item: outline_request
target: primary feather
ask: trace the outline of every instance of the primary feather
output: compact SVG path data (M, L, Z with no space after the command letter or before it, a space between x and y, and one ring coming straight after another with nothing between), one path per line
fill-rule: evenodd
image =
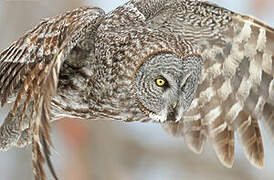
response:
M1 134L5 134L1 143L0 150L6 150L17 141L22 131L27 128L31 130L32 137L33 164L35 179L45 179L45 175L42 164L46 161L55 179L57 178L51 163L49 150L51 145L50 134L50 109L52 97L56 94L59 72L64 60L71 50L83 37L90 30L91 26L98 27L99 18L104 14L102 10L97 8L93 8L83 7L54 18L47 19L42 22L35 28L29 32L18 41L14 43L0 54L0 93L1 91L0 101L2 106L5 104L10 96L17 93L12 112L5 120L4 124L1 127ZM11 128L9 125L10 117L15 115L19 118ZM25 114L29 107L31 108L31 113ZM26 122L22 122L24 118Z
M53 18L46 19L0 54L0 101L2 106L8 102L14 102L13 110L9 114L0 129L0 150L6 150L13 145L22 146L32 142L35 179L46 179L42 163L47 163L55 179L57 178L50 160L50 120L65 117L74 117L90 119L109 119L129 121L145 121L152 120L147 116L150 112L136 98L134 87L135 74L144 63L156 55L167 53L183 59L191 55L203 58L203 67L197 91L191 105L183 114L182 120L178 122L164 122L163 126L171 134L178 137L184 137L187 145L196 153L201 153L205 142L208 137L221 161L226 167L232 167L234 160L234 141L236 133L250 162L257 167L262 167L264 163L264 155L263 144L258 120L263 120L270 129L273 137L274 131L274 29L255 19L238 14L210 3L196 0L133 0L106 15L101 9L85 7L74 10Z

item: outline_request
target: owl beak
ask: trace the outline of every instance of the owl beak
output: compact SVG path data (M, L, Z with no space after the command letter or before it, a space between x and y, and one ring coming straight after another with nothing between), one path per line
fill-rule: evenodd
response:
M178 116L179 116L178 112L180 112L179 108L178 107L178 103L176 103L178 102L174 103L160 112L159 114L150 113L149 116L149 117L155 121L163 123L167 121L170 121L177 122Z
M174 103L173 103L169 111L167 116L166 121L175 121L178 113L177 108L178 103L176 102Z
M178 103L176 102L175 102L172 107L174 108L172 109L176 109Z

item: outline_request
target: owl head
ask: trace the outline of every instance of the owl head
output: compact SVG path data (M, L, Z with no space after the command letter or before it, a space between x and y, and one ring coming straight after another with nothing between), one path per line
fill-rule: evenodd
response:
M198 56L189 56L183 59L180 58L173 54L162 53L157 55L152 56L141 65L137 71L135 77L135 85L136 97L138 105L142 112L149 116L153 121L163 122L168 121L180 121L182 117L184 111L188 109L194 97L195 92L197 88L200 77L202 66L201 58Z

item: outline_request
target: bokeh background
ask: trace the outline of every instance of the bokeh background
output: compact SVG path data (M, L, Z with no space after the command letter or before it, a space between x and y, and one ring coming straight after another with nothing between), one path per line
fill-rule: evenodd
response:
M188 179L195 180L203 179L218 180L236 180L240 179L259 180L274 180L274 146L269 137L263 132L265 147L266 160L264 169L259 170L251 166L246 159L237 141L236 147L235 164L231 169L223 167L217 158L212 147L208 143L200 157L192 152L185 146L183 139L178 139L170 137L163 131L160 125L151 123L125 123L110 121L81 121L70 119L66 119L53 124L52 135L54 144L56 149L53 153L53 160L58 174L61 180L179 180L184 180ZM100 6L107 12L126 2L125 0L14 0L0 0L0 50L4 49L39 22L43 18L56 15L66 10L70 10L83 5L91 5ZM0 180L27 180L32 179L31 148L18 149L13 148L7 152L0 152ZM274 0L214 0L213 2L235 11L255 16L274 26ZM9 107L0 108L0 122L2 122Z

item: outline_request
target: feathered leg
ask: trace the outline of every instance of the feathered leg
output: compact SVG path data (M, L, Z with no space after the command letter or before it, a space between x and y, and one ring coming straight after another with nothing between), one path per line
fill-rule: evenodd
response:
M18 140L15 145L17 146L15 147L23 148L31 144L32 140L32 131L28 128L23 131L21 133L20 138L19 136Z
M6 118L5 118L4 122L1 127L0 130L0 149L1 151L5 151L7 150L16 143L21 134L21 132L19 128L18 117L10 112Z
M26 113L22 118L21 113L23 109L23 105L20 105L15 113L15 115L12 111L8 114L0 128L0 151L5 151L9 149L13 146L17 146L22 147L30 143L28 135L30 132L28 129L29 124L29 120L31 112L30 113L32 105L30 105L28 109L27 107ZM21 120L21 125L20 123Z

